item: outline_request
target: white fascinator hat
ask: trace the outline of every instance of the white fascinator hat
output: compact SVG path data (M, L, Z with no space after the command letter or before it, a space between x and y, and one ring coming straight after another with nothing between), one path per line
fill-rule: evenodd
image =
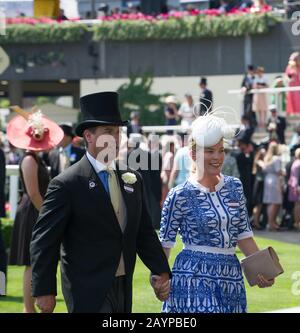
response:
M233 108L226 106L218 108L211 111L207 111L203 116L199 116L192 124L192 128L191 138L195 142L197 146L207 148L216 145L221 139L228 140L232 140L238 133L241 128L240 115Z

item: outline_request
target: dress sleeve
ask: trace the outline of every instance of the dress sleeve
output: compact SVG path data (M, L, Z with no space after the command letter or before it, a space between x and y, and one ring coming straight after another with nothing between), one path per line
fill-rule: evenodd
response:
M238 241L244 239L248 238L253 237L253 232L250 223L246 204L246 200L243 189L242 183L240 181L240 184L238 188L238 191L240 195L240 222L238 226Z
M180 204L178 197L174 189L171 189L165 201L163 206L161 219L160 236L160 240L163 247L167 248L171 248L175 246L177 233L181 223L182 215Z

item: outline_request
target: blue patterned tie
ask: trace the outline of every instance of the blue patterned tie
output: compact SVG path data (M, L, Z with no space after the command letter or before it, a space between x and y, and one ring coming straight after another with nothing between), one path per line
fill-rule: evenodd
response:
M103 170L99 172L98 175L108 195L110 196L109 190L109 186L108 179L109 175L107 171L105 170Z

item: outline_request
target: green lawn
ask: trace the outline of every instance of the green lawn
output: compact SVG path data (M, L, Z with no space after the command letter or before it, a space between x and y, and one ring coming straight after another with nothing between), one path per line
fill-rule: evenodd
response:
M256 238L260 248L264 248L268 246L273 246L279 255L281 262L286 272L278 278L275 285L271 288L267 289L260 289L256 287L249 288L247 284L248 312L262 312L291 307L300 306L300 296L293 295L291 291L293 281L291 277L293 272L300 271L300 246L296 245L292 245L276 241L272 241L260 238ZM142 263L138 259L134 279L133 306L133 312L152 313L159 313L161 308L161 303L155 299L152 289L148 282L149 272ZM8 296L4 298L0 298L0 313L14 313L22 311L22 280L23 268L13 267L9 267L8 276L9 281L8 286ZM59 295L57 301L56 312L66 312L66 308L59 288ZM172 252L171 263L173 263L176 254L180 251L182 246L179 240L176 247Z

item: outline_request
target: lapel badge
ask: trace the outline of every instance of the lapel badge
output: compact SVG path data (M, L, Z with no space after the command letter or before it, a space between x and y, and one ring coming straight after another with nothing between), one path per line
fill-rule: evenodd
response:
M126 185L124 185L124 188L127 193L133 193L134 192L134 188L130 186L129 187L126 183Z
M89 189L92 189L96 187L96 183L93 181L89 181Z

